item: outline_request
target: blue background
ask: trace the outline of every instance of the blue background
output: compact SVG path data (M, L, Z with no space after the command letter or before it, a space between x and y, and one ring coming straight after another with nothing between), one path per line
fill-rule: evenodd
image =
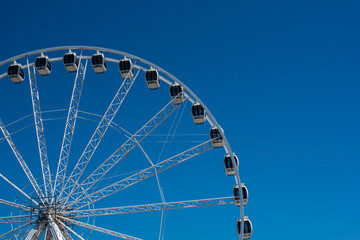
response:
M224 129L232 148L240 158L240 172L250 191L250 200L244 211L252 220L254 227L253 239L360 239L358 214L360 155L359 144L360 126L359 68L360 58L359 10L360 4L356 1L243 1L236 1L78 1L26 1L2 2L0 12L1 31L0 49L2 60L28 51L49 47L67 45L86 45L106 47L124 51L146 59L162 67L186 83L204 102ZM209 208L186 212L177 211L168 220L165 231L165 239L201 238L216 239L235 239L234 226L236 207L229 206L221 209ZM156 235L147 235L146 225L151 225L146 215L138 215L124 231L112 218L98 221L100 226L148 239L156 239ZM173 200L191 199L199 189L190 187ZM0 105L1 112L11 109L11 96L3 93ZM14 169L4 167L4 157L0 171L9 176ZM186 221L199 223L199 229L187 227ZM189 167L178 170L198 174L198 170ZM0 198L7 199L7 191L2 191ZM223 213L235 210L235 215ZM1 189L5 189L5 183L1 182ZM214 179L210 186L218 184Z

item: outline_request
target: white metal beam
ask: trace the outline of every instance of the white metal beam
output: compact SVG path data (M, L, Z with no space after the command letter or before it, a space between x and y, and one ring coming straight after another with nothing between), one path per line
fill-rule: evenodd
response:
M132 86L140 71L138 71L136 75L132 78L128 78L129 73L118 90L113 99L94 132L91 138L78 161L60 194L67 189L70 189L70 193L67 195L71 195L75 186L71 182L78 182L86 167L93 155L105 134L112 121L119 109L127 95Z
M65 227L62 226L64 225L59 224L60 221L57 220L58 226L65 239L66 240L72 240L72 238L69 233Z
M1 239L9 239L9 238L14 236L16 232L20 232L20 233L24 231L24 227L25 227L31 224L33 222L29 222L25 224L13 229L12 230L5 233L1 235L0 236ZM10 236L8 235L13 234ZM5 238L6 237L8 238Z
M234 204L234 197L226 197L224 198L220 198L204 199L183 201L162 203L150 204L137 205L131 206L126 206L107 208L91 209L74 211L70 212L72 216L76 218L81 217L102 216L134 213L147 212L160 211L165 210L180 209L200 207L221 205Z
M8 201L3 199L0 199L0 204L3 204L8 206L13 207L29 212L33 211L32 210L31 208L17 203Z
M134 147L136 146L149 134L177 109L181 105L175 105L172 100L167 104L154 116L134 134L123 144L108 158L79 185L83 187L87 190L85 192L80 190L78 197L75 198L78 199L82 196L98 182L117 164L127 155L131 152ZM79 188L78 186L75 190Z
M84 81L87 67L88 60L86 59L84 64L81 62L82 58L82 52L79 61L79 67L78 67L75 79L69 108L66 122L62 144L58 164L57 171L55 179L54 187L54 191L61 191L65 182L65 179L68 161L71 148L72 141L75 129L75 127L81 96Z
M78 234L72 229L60 221L58 220L56 221L70 232L75 235L75 236L81 240L85 240L83 237Z
M35 204L38 205L38 204L34 199L29 196L22 190L9 180L3 175L0 172L0 177L4 179L7 182L18 191L31 201Z
M60 216L58 217L62 219L66 222L68 222L85 228L97 231L103 233L113 236L123 239L130 240L141 240L141 239L127 235L110 230L102 228L92 225L74 220L75 219L71 219L64 217Z
M35 126L38 145L39 152L42 171L44 183L45 193L46 196L50 195L53 191L52 190L52 185L50 168L48 158L45 140L45 137L42 117L41 113L39 93L38 90L36 77L36 73L34 65L32 71L28 67L28 75L30 87L31 97L33 109ZM27 64L29 65L28 57L27 59Z
M130 176L124 179L114 183L90 194L86 197L81 198L69 204L69 207L76 203L80 201L84 201L78 209L82 208L100 200L109 196L126 188L146 179L174 166L209 150L212 149L211 140L209 140L185 151L169 158L152 166Z
M66 240L61 231L55 222L52 218L51 216L48 216L49 229L54 240Z
M37 230L35 229L30 229L30 230L27 235L26 234L25 240L33 240L35 235L37 232Z
M28 215L21 215L17 216L12 216L4 217L0 217L0 224L9 224L18 223L27 222L32 218L34 218L34 216Z
M8 131L3 123L1 119L0 120L0 128L3 134L11 148L14 154L21 166L26 175L35 191L40 198L43 197L43 194L40 188L32 174L24 159L23 158L20 153L12 139Z
M44 225L45 227L45 222L41 222L41 223L36 224L34 229L31 229L27 235L25 239L26 240L35 240L39 239L39 238L43 231Z

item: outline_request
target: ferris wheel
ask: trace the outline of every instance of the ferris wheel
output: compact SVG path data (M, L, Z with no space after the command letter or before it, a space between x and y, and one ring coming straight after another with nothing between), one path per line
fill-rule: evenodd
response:
M101 233L105 237L136 240L142 238L143 233L126 228L126 233L113 230L101 224L101 219L108 217L110 222L121 217L124 225L128 220L124 217L157 212L160 216L159 239L163 239L167 212L201 207L207 209L235 205L240 213L234 220L233 228L239 239L250 239L252 232L252 222L244 214L244 207L247 203L249 194L239 175L239 159L232 151L223 130L204 103L181 81L163 69L150 62L125 52L99 47L77 46L65 46L38 50L22 54L0 62L1 89L8 102L0 106L0 127L2 134L0 138L0 150L2 154L2 166L0 170L1 189L4 194L0 196L0 226L6 230L0 233L0 239L42 239L47 240L92 239L93 234ZM168 200L164 185L168 181L186 181L196 174L201 176L204 161L216 162L213 167L223 175L235 177L231 186L222 186L229 193L225 198L217 195L206 198ZM191 172L176 174L193 166L198 169ZM180 191L177 186L173 192L176 197ZM186 190L192 191L190 183ZM92 67L95 72L86 72ZM58 75L55 82L53 75ZM153 201L160 197L160 202ZM218 161L223 167L219 169Z

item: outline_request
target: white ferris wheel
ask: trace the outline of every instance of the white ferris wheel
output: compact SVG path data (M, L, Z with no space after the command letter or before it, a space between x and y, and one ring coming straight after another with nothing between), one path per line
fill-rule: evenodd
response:
M60 239L91 239L94 232L101 232L104 238L141 239L141 233L132 231L121 233L100 225L102 217L114 219L131 215L160 213L159 239L164 239L164 228L167 211L190 211L184 209L213 206L219 208L226 205L236 205L240 211L233 228L239 239L250 239L252 232L252 224L248 217L244 216L244 208L248 200L248 190L240 180L238 158L232 151L223 130L204 103L181 81L163 69L144 59L119 51L99 47L77 46L66 46L37 50L19 55L0 62L1 91L10 99L3 104L10 107L0 107L0 147L2 164L0 170L1 192L6 194L0 195L0 224L5 231L0 233L0 239ZM215 162L221 162L221 174L234 177L233 185L225 186L229 194L225 197L216 195L211 198L179 199L175 201L166 199L167 192L163 190L163 175L170 171L169 179L182 177L184 181L191 178L192 172L176 175L176 170L186 165L202 169L201 163L197 163L195 159L218 155L220 148L225 150ZM149 181L155 188L140 185ZM113 70L115 78L104 77ZM90 67L98 74L86 73ZM53 75L57 75L57 81L52 81ZM128 191L125 198L122 191ZM160 202L153 201L160 196ZM202 171L195 170L199 175Z

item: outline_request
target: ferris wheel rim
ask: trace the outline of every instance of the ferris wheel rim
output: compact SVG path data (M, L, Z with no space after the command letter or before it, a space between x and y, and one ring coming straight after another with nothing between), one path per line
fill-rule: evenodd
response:
M192 104L196 103L196 102L201 104L205 110L206 114L206 119L212 127L217 127L223 139L224 143L224 149L226 154L230 154L231 159L234 165L235 161L234 154L226 137L224 131L211 112L208 108L194 92L185 84L176 77L168 72L164 69L153 63L144 59L128 53L108 48L94 46L78 45L72 45L68 46L64 46L45 48L32 51L17 55L9 58L0 62L0 67L4 65L23 58L29 59L27 57L48 52L53 52L67 50L82 50L99 51L127 57L145 64L159 71L172 80L176 83L180 84L184 90L184 95L190 100ZM240 191L240 198L241 206L240 204L241 229L244 229L244 201L242 191ZM241 180L239 172L239 168L235 168L235 180L237 185L241 187ZM161 80L169 85L172 83L160 75L160 80ZM109 58L105 58L113 62L117 62L120 60L116 60ZM59 61L63 58L51 58L55 61ZM243 230L240 234L239 239L243 239ZM35 63L28 63L27 67L29 67ZM0 79L6 76L8 74L2 74ZM85 58L90 58L87 56L83 56L85 60ZM144 71L144 69L137 68L140 70Z

